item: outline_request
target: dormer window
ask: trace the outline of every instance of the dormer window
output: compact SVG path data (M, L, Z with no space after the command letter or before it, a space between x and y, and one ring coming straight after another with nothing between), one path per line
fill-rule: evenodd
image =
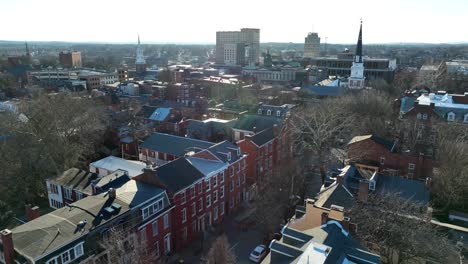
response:
M276 113L277 117L280 117L281 115L281 111L277 111Z
M448 113L447 118L447 120L451 122L455 120L455 114L453 112L449 112L451 113Z
M267 115L270 116L271 114L271 110L267 110Z
M258 109L258 114L261 115L262 113L262 109Z

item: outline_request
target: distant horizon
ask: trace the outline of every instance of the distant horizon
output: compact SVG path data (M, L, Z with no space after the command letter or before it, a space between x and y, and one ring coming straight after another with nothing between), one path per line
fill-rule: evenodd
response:
M107 44L114 45L137 45L137 42L125 41L127 42L122 42L88 41L75 41L53 40L4 40L0 39L0 43L4 43L11 42L16 44L33 43L37 43L78 44L99 44L103 45ZM363 43L364 46L369 45L468 45L468 40L463 42L442 42L438 43L430 42L393 42L371 43ZM148 42L141 42L141 45L206 45L216 45L215 42L200 43L202 42L160 42L150 41ZM286 44L303 45L303 42L290 42L271 41L267 42L260 42L261 45L270 44ZM355 43L327 43L321 42L321 45L348 45L352 46L357 44Z
M340 0L331 0L324 2L301 0L282 2L273 0L268 2L245 0L230 1L224 0L208 0L192 1L188 0L170 1L135 0L130 2L122 0L104 1L82 0L78 3L67 0L44 0L40 1L28 0L0 0L1 9L0 24L4 25L0 33L0 39L9 40L26 40L47 41L59 38L64 42L107 43L135 43L139 34L142 43L175 44L215 44L217 31L237 31L243 28L260 28L260 42L265 43L302 43L309 32L317 32L323 43L356 43L361 17L363 22L363 44L404 43L468 43L468 35L462 33L463 26L468 25L468 0L382 0L377 2L372 0L362 0L355 2Z

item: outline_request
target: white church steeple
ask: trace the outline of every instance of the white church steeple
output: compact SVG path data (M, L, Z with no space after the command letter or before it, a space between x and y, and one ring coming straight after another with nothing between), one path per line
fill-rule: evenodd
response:
M136 51L136 60L135 58L136 71L139 73L144 72L146 69L146 61L143 54L143 50L140 44L140 39L138 34L138 43Z
M361 22L360 28L356 50L353 60L351 71L348 84L349 89L360 89L364 88L365 84L364 69L364 63L362 55L362 19Z

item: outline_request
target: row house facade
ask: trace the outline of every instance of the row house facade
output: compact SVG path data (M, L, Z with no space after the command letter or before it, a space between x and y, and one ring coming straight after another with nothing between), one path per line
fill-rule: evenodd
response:
M111 188L107 192L86 197L66 207L55 210L45 215L37 217L26 223L9 230L7 229L0 231L0 262L7 264L20 263L43 263L47 264L70 263L111 263L112 247L101 247L98 242L113 235L112 231L117 229L125 231L127 235L123 238L128 244L137 246L148 240L140 235L140 241L137 231L139 227L155 219L172 219L171 212L172 208L165 190L145 183L130 180L116 189ZM161 256L165 253L172 251L170 228L166 230L161 229L154 240L162 242L160 249L156 254ZM107 241L111 244L118 241Z
M348 156L351 161L358 161L378 166L380 170L394 176L401 176L412 179L419 179L424 180L429 177L432 177L433 164L433 160L429 157L421 153L417 154L403 153L399 150L398 141L389 141L375 135L355 136L348 144Z
M135 178L135 180L153 184L168 190L169 197L174 207L172 222L172 235L174 243L173 247L177 251L189 245L198 235L221 222L226 215L239 209L244 201L245 183L245 155L241 154L238 147L229 142L225 141L206 149L187 156L178 158L161 166L146 170L145 173Z

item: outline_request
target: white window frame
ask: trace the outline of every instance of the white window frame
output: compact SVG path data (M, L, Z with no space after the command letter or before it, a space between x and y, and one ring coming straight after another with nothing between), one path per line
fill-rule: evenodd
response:
M185 204L186 202L186 195L185 190L180 193L181 197L181 204Z
M224 198L225 188L226 187L222 186L220 188L220 198Z
M206 206L208 209L211 205L211 196L209 193L206 197Z
M221 202L220 205L220 215L224 215L225 211L224 210L225 203L223 202Z
M152 233L153 237L157 235L158 235L159 232L158 227L158 219L157 219L153 222L152 223Z
M72 200L72 195L73 191L72 189L67 187L63 187L64 193L64 195L63 193L65 199Z
M195 185L192 185L194 186L190 187L190 191L191 199L195 198L195 194L196 190L195 189Z
M213 194L213 203L216 203L218 200L218 191L214 191Z
M187 212L186 208L183 208L181 211L182 219L182 223L185 223L187 220Z
M169 233L164 236L164 253L167 254L171 251L171 241L170 236L171 234Z
M451 122L454 121L455 121L455 119L456 115L452 112L449 112L447 115L447 121Z
M210 191L211 189L211 178L207 178L205 182L206 182L206 191Z
M192 202L191 206L192 214L190 215L195 216L197 210L196 206L196 202Z
M427 120L428 118L427 112L426 114L425 112L422 116L423 121L424 120Z
M415 169L415 164L413 163L408 163L408 170L410 171L414 171Z
M166 214L163 216L163 220L164 228L165 229L169 228L169 216L170 215Z
M218 207L216 206L214 206L213 211L213 216L214 220L217 220L218 218Z
M269 108L267 111L267 115L270 116L271 114L271 110Z
M417 113L417 119L420 119L418 120L422 119L422 114L421 113Z
M258 109L257 114L262 115L262 109Z
M217 175L214 175L213 178L213 187L217 187L218 183Z
M221 174L220 172L220 183L224 183L224 170Z
M198 201L198 210L200 213L203 209L203 198L200 198Z
M198 193L198 194L202 194L203 190L203 182L200 182L198 185L199 188Z
M276 115L277 117L281 117L281 111L277 110Z

